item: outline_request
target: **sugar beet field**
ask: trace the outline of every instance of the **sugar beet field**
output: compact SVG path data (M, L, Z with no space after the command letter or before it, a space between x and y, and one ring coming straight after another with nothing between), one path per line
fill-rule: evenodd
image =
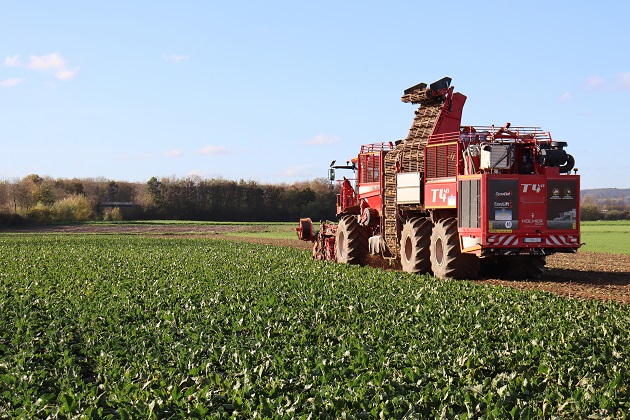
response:
M310 251L224 240L123 235L23 235L0 237L0 418L468 418L473 417L496 418L622 418L630 415L630 308L619 303L562 298L548 293L436 279L364 267L351 267L310 260Z

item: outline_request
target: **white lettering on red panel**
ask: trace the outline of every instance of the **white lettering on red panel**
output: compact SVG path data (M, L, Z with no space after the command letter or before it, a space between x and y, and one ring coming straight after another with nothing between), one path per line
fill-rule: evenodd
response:
M448 188L440 188L436 189L431 189L432 195L432 202L435 202L434 203L438 201L438 197L443 203L446 203L447 198L450 191L450 189Z
M530 184L524 183L523 185L522 183L523 189L523 193L526 193L531 190L531 191L536 193L540 193L545 186L545 184Z

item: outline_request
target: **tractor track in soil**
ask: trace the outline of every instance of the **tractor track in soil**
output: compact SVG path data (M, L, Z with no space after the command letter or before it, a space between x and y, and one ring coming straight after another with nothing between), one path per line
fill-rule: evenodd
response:
M575 254L555 254L547 258L546 271L542 279L533 281L521 281L493 278L483 278L472 282L482 285L486 284L517 288L523 290L537 290L549 292L570 298L585 299L610 300L630 304L630 255L623 255L587 252L579 252ZM280 239L238 235L239 232L254 232L259 229L264 230L262 226L235 225L155 224L123 224L119 225L67 225L35 227L4 230L6 232L57 233L116 234L131 234L173 237L202 237L250 242L254 243L310 249L313 244L295 239ZM386 263L377 258L372 258L371 266L389 269Z

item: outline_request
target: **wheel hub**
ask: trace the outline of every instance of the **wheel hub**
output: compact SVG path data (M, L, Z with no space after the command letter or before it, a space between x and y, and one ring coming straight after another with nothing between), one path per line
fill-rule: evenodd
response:
M407 237L405 243L404 255L406 259L407 263L411 261L413 248L411 238L409 237Z
M438 237L435 244L435 258L436 262L440 267L442 264L444 256L444 252L442 238Z

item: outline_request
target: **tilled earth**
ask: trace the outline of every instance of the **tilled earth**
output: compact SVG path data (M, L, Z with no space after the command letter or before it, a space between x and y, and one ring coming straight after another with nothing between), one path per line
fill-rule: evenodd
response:
M546 291L573 298L587 299L613 300L625 303L630 303L630 255L621 255L587 252L579 252L575 254L555 254L547 258L546 271L542 279L535 281L516 281L492 279L477 280L481 283L497 284L524 289L533 289Z
M630 303L630 255L621 255L585 252L579 252L575 254L556 254L547 258L546 272L542 279L534 281L521 281L485 278L474 281L478 283L498 285L523 289L547 291L571 298L586 299L612 300L624 303ZM311 249L311 243L292 239L277 239L229 235L241 231L254 231L256 227L240 225L169 225L85 225L51 226L14 230L23 232L30 230L39 232L60 233L99 233L186 236L221 238L282 246L290 246L305 249ZM374 264L383 267L383 263L375 260Z

